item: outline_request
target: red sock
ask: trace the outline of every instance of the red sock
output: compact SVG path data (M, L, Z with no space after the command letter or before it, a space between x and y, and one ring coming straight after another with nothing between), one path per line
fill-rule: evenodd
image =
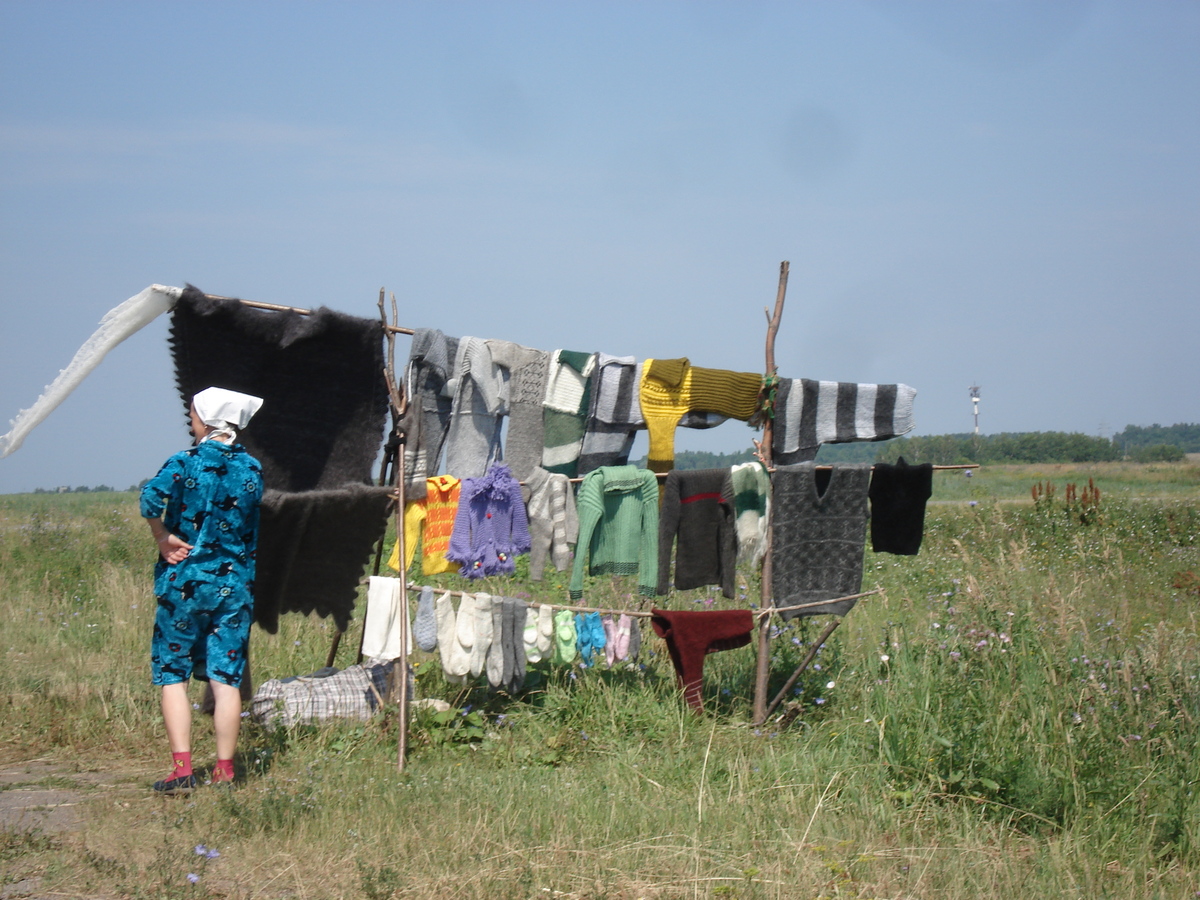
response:
M234 780L234 768L232 759L224 760L218 759L211 773L211 779L214 784L217 783L230 782Z
M191 752L172 752L173 764L173 770L171 778L187 777L193 774L191 756Z

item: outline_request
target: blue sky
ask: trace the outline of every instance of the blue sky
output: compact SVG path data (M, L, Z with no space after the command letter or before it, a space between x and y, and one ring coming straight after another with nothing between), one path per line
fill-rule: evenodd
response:
M267 301L372 315L379 286L396 293L403 324L554 347L662 357L685 355L701 366L761 371L766 307L773 302L780 260L792 262L777 358L783 376L915 385L917 434L970 430L969 384L981 384L983 431L1118 431L1126 425L1200 421L1194 349L1200 321L1200 5L1188 2L1022 2L646 3L0 3L0 424L34 401L109 309L154 281ZM186 443L161 319L120 347L0 468L0 493L64 484L133 484ZM738 422L704 433L679 432L677 446L732 451L753 435Z

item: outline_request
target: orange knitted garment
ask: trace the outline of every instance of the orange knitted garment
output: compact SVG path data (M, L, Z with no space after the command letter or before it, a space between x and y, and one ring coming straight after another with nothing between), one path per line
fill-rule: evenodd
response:
M411 565L417 542L423 536L423 574L430 575L459 571L459 564L445 558L458 506L461 484L459 479L449 475L440 475L427 479L427 493L424 499L407 504L404 517L404 533L406 549L405 572ZM387 565L399 571L399 543L394 547Z
M755 412L763 377L759 374L693 367L687 358L665 360L649 358L645 361L639 393L641 408L649 434L648 469L657 472L671 471L674 464L674 431L683 414L690 411L716 413L746 422Z

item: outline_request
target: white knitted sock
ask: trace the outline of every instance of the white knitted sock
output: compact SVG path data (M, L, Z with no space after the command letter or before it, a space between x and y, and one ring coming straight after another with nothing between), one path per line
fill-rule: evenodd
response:
M474 597L474 643L471 648L469 672L472 676L477 677L485 671L488 651L493 641L492 608L492 598L490 594L483 592L478 592ZM471 598L464 598L464 603L469 603Z
M467 596L462 598L455 620L455 630L453 640L449 642L450 650L448 658L444 657L444 672L448 679L463 681L469 670L470 656L475 640L475 621L472 597ZM448 599L449 595L442 599Z

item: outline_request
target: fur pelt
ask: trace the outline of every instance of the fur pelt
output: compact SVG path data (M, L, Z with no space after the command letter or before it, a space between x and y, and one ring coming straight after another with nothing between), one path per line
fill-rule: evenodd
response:
M296 491L342 487L348 483L371 483L372 467L382 441L388 399L383 374L382 330L378 321L350 316L323 307L306 316L290 311L270 311L247 307L236 300L209 298L189 284L172 312L171 343L179 391L186 410L193 393L214 385L263 397L263 407L238 438L262 464L266 489Z
M270 634L277 631L279 614L290 612L332 616L339 630L347 630L358 594L359 582L375 545L384 532L392 505L391 488L351 485L341 490L294 493L266 491L262 500L255 591L255 621Z

